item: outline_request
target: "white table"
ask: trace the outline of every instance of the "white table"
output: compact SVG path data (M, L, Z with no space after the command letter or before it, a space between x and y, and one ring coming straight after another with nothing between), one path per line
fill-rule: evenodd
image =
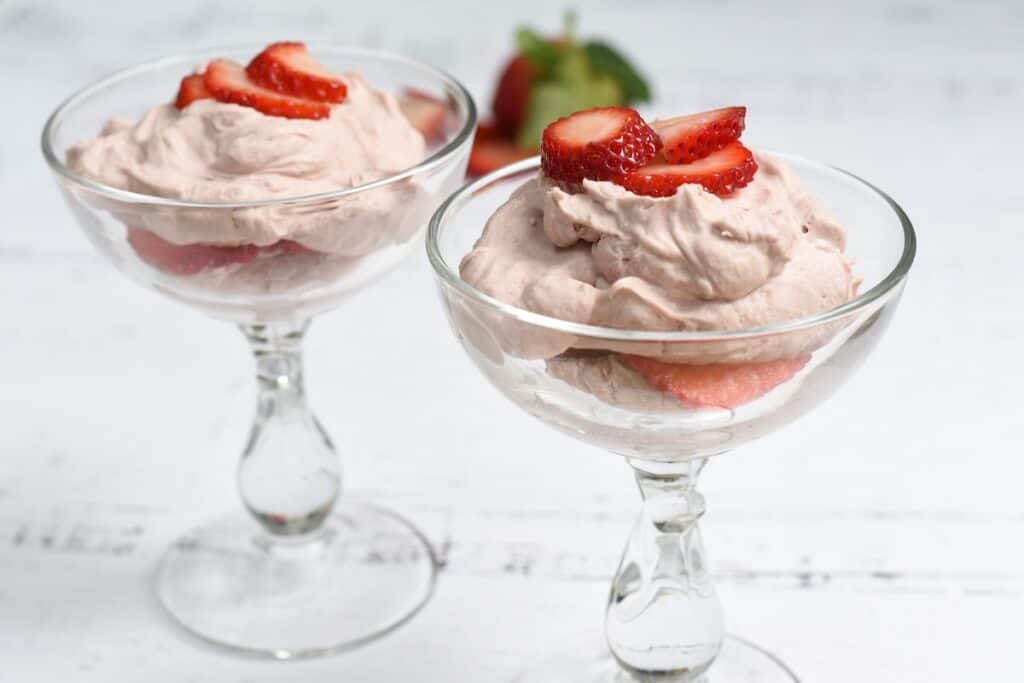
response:
M314 661L278 663L237 658L199 644L167 623L152 597L149 577L161 550L184 529L236 504L232 476L253 400L249 361L240 334L129 284L94 254L63 207L36 148L44 116L71 90L118 66L195 46L298 38L375 45L432 61L460 75L486 106L490 78L510 44L510 28L527 16L553 32L561 19L540 0L488 7L487 3L317 2L138 2L126 4L0 1L0 122L8 132L0 149L0 572L0 681L503 681L569 636L598 632L607 585L637 503L625 465L531 422L476 375L444 324L424 258L408 263L370 292L315 323L308 342L311 391L321 419L342 444L349 494L381 499L416 519L448 556L437 594L423 613L394 635L348 654ZM820 3L580 3L583 33L604 34L627 46L659 85L657 111L668 113L727 103L749 105L749 141L837 163L873 180L901 201L916 224L922 246L902 308L876 355L843 392L797 425L712 464L703 479L710 507L703 529L731 629L777 651L809 682L1012 682L1024 679L1024 510L1019 388L1024 340L1021 127L1024 116L1024 7L1019 3L892 2Z

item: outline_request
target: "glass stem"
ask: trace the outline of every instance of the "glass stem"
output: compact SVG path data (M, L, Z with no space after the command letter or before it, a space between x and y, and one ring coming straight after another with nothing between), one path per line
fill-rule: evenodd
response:
M699 681L720 650L724 633L721 607L708 574L698 523L705 510L705 498L696 490L697 478L706 460L696 459L680 463L657 463L630 459L643 500L643 508L629 539L611 589L606 615L605 630L609 646L622 667L640 681L651 677L683 683Z
M311 533L319 528L332 509L340 491L340 460L331 441L307 405L303 379L302 342L309 321L294 324L284 323L241 326L255 357L258 388L257 413L238 469L238 479L241 496L247 508L267 531L278 536L297 536Z

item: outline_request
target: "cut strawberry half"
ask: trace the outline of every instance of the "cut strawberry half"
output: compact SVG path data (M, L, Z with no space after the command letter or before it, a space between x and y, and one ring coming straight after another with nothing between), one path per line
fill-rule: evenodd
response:
M739 142L733 142L708 156L688 164L677 165L658 162L614 178L614 182L624 187L635 194L657 197L673 196L681 185L689 183L702 185L707 191L723 197L747 185L753 178L758 168L752 153Z
M663 145L662 155L670 164L685 164L702 158L738 139L744 130L746 107L729 107L686 116L651 122L651 127L659 136Z
M642 375L653 386L660 391L670 393L683 403L693 407L708 407L733 408L760 397L777 386L789 380L806 365L811 356L762 362L698 365L669 363L639 356L623 356L626 363Z
M151 266L169 274L182 276L193 275L205 270L235 264L243 264L251 262L262 254L281 253L292 253L310 251L301 244L288 240L283 240L271 245L263 247L252 245L230 246L219 246L199 244L179 245L166 241L154 233L144 229L130 228L127 234L127 242L143 261Z
M415 89L407 88L403 93L399 101L400 108L413 126L429 141L437 141L443 138L444 129L447 119L448 107L445 102L431 95Z
M323 102L338 103L343 102L347 94L347 86L341 77L328 71L309 55L304 44L300 42L279 42L270 45L252 60L246 68L246 73L253 82L268 89L302 98Z
M192 74L183 78L180 85L175 104L179 110L183 109L196 100L212 98L213 96L207 89L204 83L204 76L200 74Z
M499 79L492 103L492 109L497 127L503 135L509 138L515 138L526 115L526 111L532 85L535 79L535 72L527 59L520 55L509 60Z
M253 83L247 76L245 69L239 64L225 60L214 60L207 65L204 76L204 86L217 100L253 108L267 115L292 118L319 119L329 117L330 107L327 103L308 100L280 93Z
M655 158L661 144L657 135L634 109L623 107L602 107L578 112L553 122L543 131L541 155L543 172L550 178L569 183L579 183L584 179L607 180L640 168Z
M512 141L502 137L496 126L490 123L481 123L478 127L477 132L468 162L467 174L471 176L481 176L496 170L502 167L533 155L530 151L521 149Z

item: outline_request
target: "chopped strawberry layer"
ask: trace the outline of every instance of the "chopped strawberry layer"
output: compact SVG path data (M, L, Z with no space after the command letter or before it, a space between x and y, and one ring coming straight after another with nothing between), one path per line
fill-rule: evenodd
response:
M710 407L733 408L760 397L777 386L789 380L806 365L811 356L805 355L797 358L758 362L701 365L669 363L641 356L625 355L622 359L660 391L670 393L683 403L693 407Z
M243 264L251 262L261 256L311 251L295 241L283 240L268 246L243 245L237 246L220 246L200 244L177 245L167 241L150 231L142 229L130 228L127 233L127 242L145 263L164 272L175 275L193 275L206 270L234 264Z

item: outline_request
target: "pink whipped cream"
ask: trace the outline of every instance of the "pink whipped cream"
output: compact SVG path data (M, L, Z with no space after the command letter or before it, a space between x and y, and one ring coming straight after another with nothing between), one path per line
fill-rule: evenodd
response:
M359 185L414 166L425 156L425 139L408 121L391 95L372 89L360 75L348 72L343 77L349 89L345 102L332 107L329 118L320 120L292 119L269 116L254 109L209 99L196 101L180 111L171 103L153 108L138 122L117 118L109 120L98 137L67 150L68 167L97 182L138 193L199 202L239 202L303 196ZM267 246L287 239L316 251L354 258L407 237L410 231L401 218L420 214L416 209L425 199L423 191L409 181L357 194L324 206L320 211L273 207L228 210L186 209L161 212L145 211L124 219L133 226L148 229L172 244L246 245Z
M517 307L560 319L622 329L657 331L688 330L730 330L762 326L830 309L855 297L859 282L844 254L845 232L800 185L797 179L780 161L758 153L759 170L752 183L724 200L694 184L683 185L672 197L658 198L635 195L610 182L584 181L581 193L570 194L541 177L527 182L490 218L479 241L460 265L460 275L478 290ZM542 356L575 345L572 340L534 339L547 349Z

